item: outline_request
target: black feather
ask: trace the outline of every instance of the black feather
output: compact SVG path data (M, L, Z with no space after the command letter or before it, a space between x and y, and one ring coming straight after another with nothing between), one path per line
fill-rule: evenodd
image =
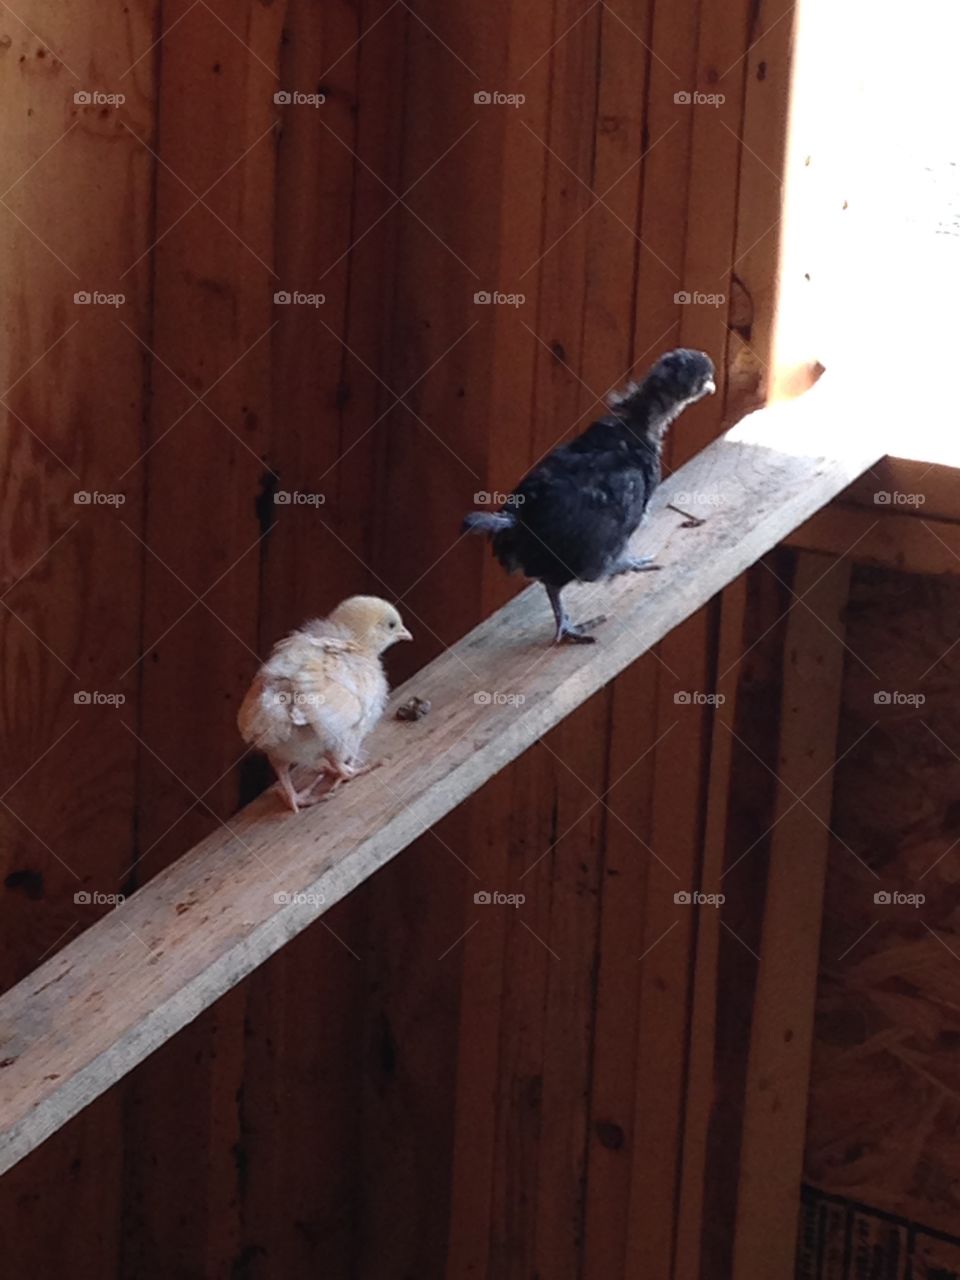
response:
M660 358L640 384L632 384L610 398L610 412L589 426L579 437L556 448L533 467L506 501L507 510L498 513L476 512L465 519L463 529L491 534L494 553L505 569L539 580L547 587L558 616L558 639L562 630L557 591L572 581L594 581L621 570L626 546L639 525L661 477L661 452L665 432L686 406L714 390L714 367L708 355L680 348Z

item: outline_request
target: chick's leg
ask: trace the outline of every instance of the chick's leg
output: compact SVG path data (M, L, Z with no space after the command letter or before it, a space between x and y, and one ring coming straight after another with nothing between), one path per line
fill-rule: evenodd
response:
M588 644L595 643L595 637L589 634L590 630L606 621L605 615L600 615L580 624L575 624L571 622L561 599L561 588L544 584L552 607L556 622L555 644L567 643Z
M316 787L326 778L326 772L322 769L310 785L299 791L295 787L292 775L292 766L288 763L268 757L278 779L277 787L283 796L288 806L294 813L298 813L301 808L314 804L323 797L314 794Z
M292 781L290 764L268 756L269 761L279 779L277 784L289 807L294 813L298 812L298 795Z

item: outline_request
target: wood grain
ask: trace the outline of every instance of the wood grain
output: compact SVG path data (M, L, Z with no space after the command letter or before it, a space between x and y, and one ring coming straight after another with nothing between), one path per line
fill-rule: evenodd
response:
M134 885L144 883L236 809L241 797L234 712L258 653L261 524L256 499L266 471L271 415L270 330L275 318L272 265L277 107L274 103L283 6L173 1L163 7L163 39L158 50L159 127L153 145L158 159L154 260L155 290L151 329L140 336L151 356L151 407L147 446L133 473L143 477L150 494L144 533L138 547L143 563L139 808ZM178 1273L225 1274L241 1251L240 1185L244 1119L240 1104L244 1065L244 991L226 1000L131 1079L125 1092L123 1275L143 1280ZM180 1083L189 1075L195 1087L185 1098Z
M798 559L792 588L807 606L792 610L786 632L780 746L776 767L779 782L770 853L745 1094L732 1280L790 1274L795 1257L820 946L820 929L828 854L831 843L830 820L845 651L843 618L849 590L850 564L802 553Z
M0 110L5 132L0 172L0 250L4 279L0 310L4 339L0 356L0 597L0 634L4 676L0 698L0 988L6 990L110 909L74 895L120 891L135 827L137 744L122 726L136 718L136 677L125 673L140 651L141 552L120 521L142 528L145 489L139 476L120 477L141 448L146 399L144 352L127 329L149 325L153 288L148 260L120 279L150 245L154 160L129 131L152 135L157 115L152 60L132 63L151 42L159 3L143 0L128 5L41 1L0 10ZM16 1275L113 1274L117 1263L122 1165L122 1098L114 1091L0 1184L0 1219L5 1271ZM118 305L74 303L76 292L124 295ZM77 93L124 94L121 104L76 100ZM110 496L110 503L74 501L82 493ZM93 694L126 700L122 706L95 703ZM57 1230L50 1231L50 1204L58 1202Z
M545 653L546 611L539 589L526 591L448 650L397 693L430 697L437 711L413 728L387 720L374 746L382 767L348 787L335 803L295 819L282 815L272 794L262 797L231 823L229 834L215 833L0 1000L0 1046L7 1064L0 1074L2 1166L10 1166L456 805L746 568L877 458L852 436L837 457L837 436L816 389L800 400L752 415L664 484L664 501L683 484L688 491L723 493L725 506L694 530L679 529L677 516L661 508L644 536L646 545L658 545L664 570L639 582L616 582L572 592L577 611L600 604L616 615L619 629L607 628L596 646ZM523 693L523 705L492 700L492 693ZM276 902L275 893L313 895L305 900ZM491 703L477 703L477 692L491 693Z

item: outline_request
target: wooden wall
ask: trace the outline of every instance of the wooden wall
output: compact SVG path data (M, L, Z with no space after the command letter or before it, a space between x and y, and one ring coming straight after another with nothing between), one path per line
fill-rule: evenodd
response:
M720 369L720 395L683 418L670 447L677 466L764 394L772 335L792 11L786 0L628 0L474 5L225 0L59 6L36 0L0 16L0 117L7 135L0 231L5 268L3 627L2 978L9 985L108 906L76 904L74 892L128 893L232 812L266 780L257 762L242 759L232 717L259 658L286 628L359 589L399 598L418 641L389 664L397 679L420 665L514 590L478 544L457 541L458 522L478 491L505 491L534 457L591 420L607 391L678 343L708 349ZM715 688L719 636L742 625L743 598L729 595L704 611L2 1181L0 1223L11 1274L155 1277L693 1277L698 1267L706 1118L687 1124L698 919L672 898L700 881L714 731L711 708L674 697ZM524 893L522 910L475 906L479 888ZM120 307L74 305L79 288L126 295ZM122 706L74 704L78 689L125 695ZM124 505L73 503L79 489L124 495ZM126 95L121 105L75 104L76 91ZM278 292L325 295L321 306L275 304ZM324 95L323 106L275 103L276 92ZM525 296L517 307L475 302L492 290ZM677 303L680 291L723 295L720 305ZM693 90L724 97L720 106L676 101ZM520 106L474 101L492 92L524 95Z

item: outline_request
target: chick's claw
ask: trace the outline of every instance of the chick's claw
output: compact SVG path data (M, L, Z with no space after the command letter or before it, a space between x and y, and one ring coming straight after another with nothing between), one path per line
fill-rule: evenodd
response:
M559 623L555 638L555 644L596 644L596 637L589 632L607 621L607 615L599 615L579 624L575 624L566 619Z
M614 564L611 570L611 576L619 575L632 572L645 572L660 571L662 566L653 562L653 557L624 555Z

